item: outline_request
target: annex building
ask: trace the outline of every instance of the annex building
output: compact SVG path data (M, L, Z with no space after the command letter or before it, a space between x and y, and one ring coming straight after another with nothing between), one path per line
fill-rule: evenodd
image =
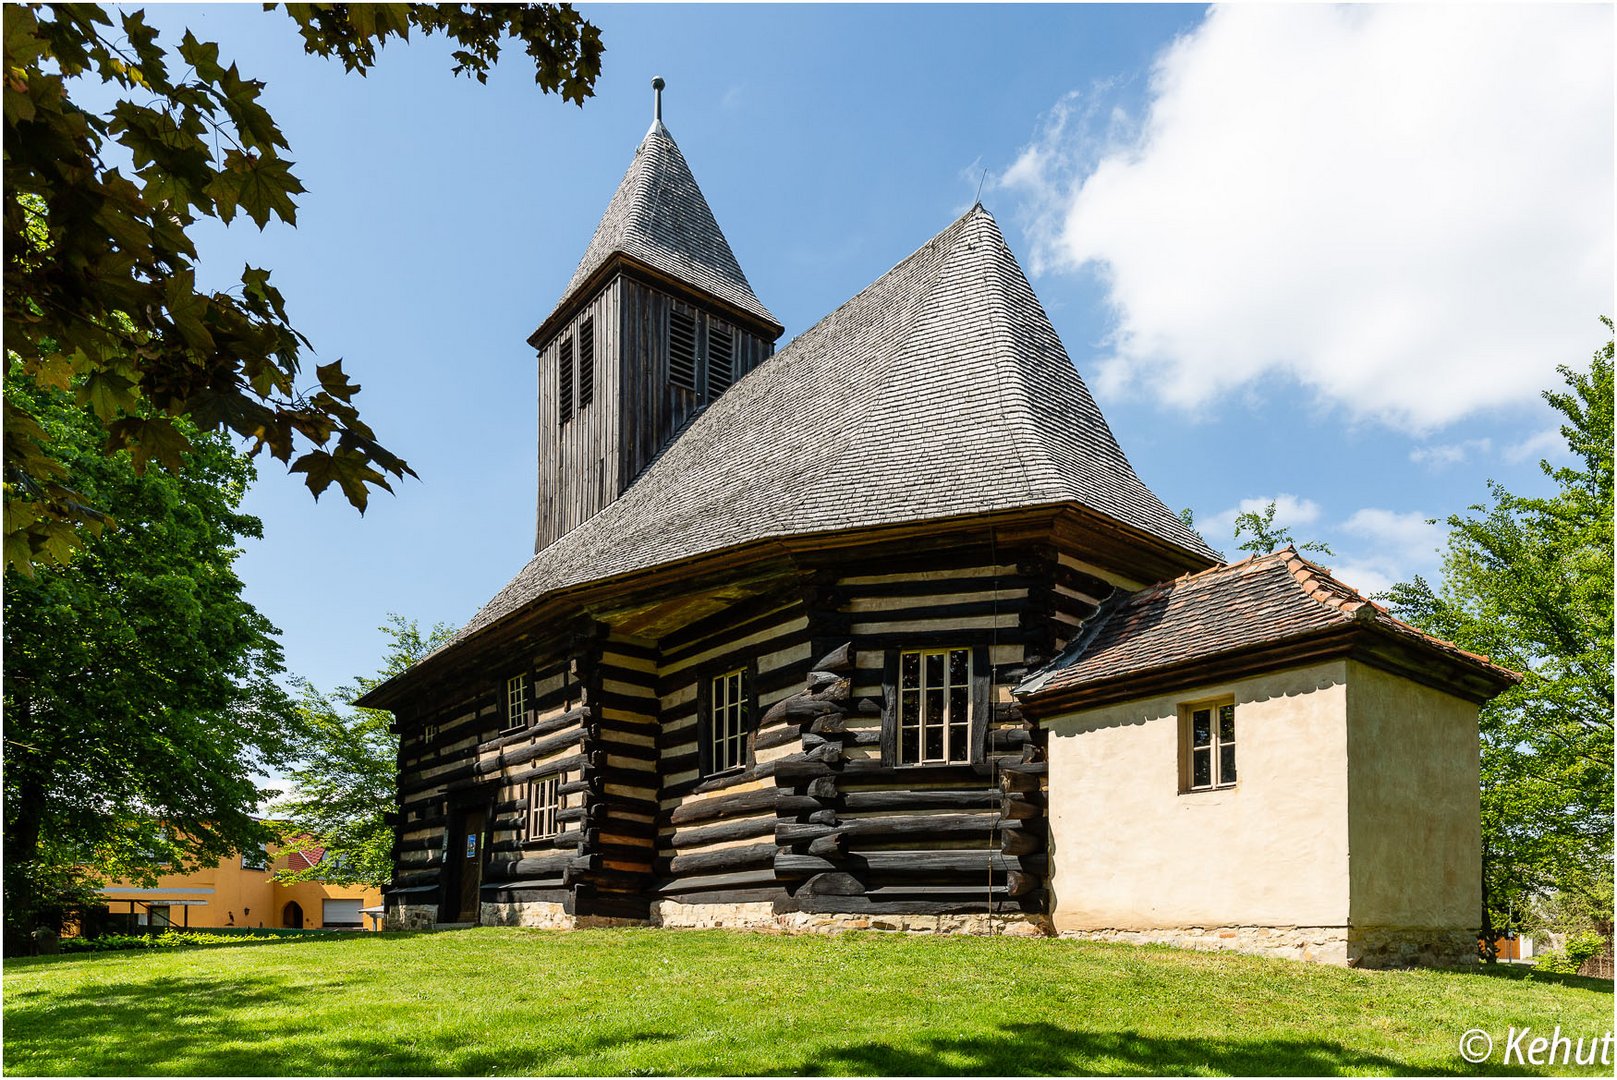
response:
M1451 963L1473 956L1480 905L1477 706L1513 682L1513 674L1404 624L1290 549L1228 566L1136 477L992 217L980 204L780 350L781 324L757 298L660 113L660 108L563 294L535 331L539 425L536 541L534 558L443 648L361 700L393 712L401 739L394 878L386 893L388 927L599 924L1040 933L1223 947L1352 964Z

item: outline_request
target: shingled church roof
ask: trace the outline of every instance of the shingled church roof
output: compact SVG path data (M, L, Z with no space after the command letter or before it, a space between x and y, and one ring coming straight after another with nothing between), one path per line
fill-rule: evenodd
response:
M1015 693L1024 700L1074 691L1245 655L1256 659L1282 645L1349 628L1363 630L1468 671L1474 679L1491 686L1489 696L1520 680L1518 675L1402 621L1288 546L1275 552L1168 581L1131 593L1120 593L1104 605L1077 640L1049 666L1023 683Z
M778 329L781 323L757 299L676 142L660 119L653 122L604 213L579 264L549 319L567 305L586 281L615 254L624 254L672 277L696 287Z
M991 215L978 206L731 387L689 425L619 499L541 551L460 633L462 638L557 590L763 540L1074 502L1210 562L1218 556L1138 479L1077 372Z

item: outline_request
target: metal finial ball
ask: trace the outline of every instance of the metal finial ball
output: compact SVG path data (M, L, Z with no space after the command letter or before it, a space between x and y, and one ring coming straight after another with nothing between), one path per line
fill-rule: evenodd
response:
M666 85L665 80L660 76L654 76L651 83L652 88L657 91L660 91L664 89Z

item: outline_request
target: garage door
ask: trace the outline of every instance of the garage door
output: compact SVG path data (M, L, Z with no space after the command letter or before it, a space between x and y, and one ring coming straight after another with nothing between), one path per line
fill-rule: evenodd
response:
M353 927L357 928L362 927L361 907L363 902L358 899L325 899L323 903L322 926L328 928Z

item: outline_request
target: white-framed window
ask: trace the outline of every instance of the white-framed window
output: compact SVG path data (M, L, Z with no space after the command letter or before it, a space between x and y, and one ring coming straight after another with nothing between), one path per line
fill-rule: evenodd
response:
M713 774L744 766L746 762L746 706L744 670L738 669L712 677L709 689L707 773Z
M968 647L902 651L898 663L897 760L902 764L965 762L971 761L971 651Z
M1237 781L1235 705L1232 700L1191 703L1181 707L1181 790L1187 792L1232 787Z
M558 817L561 806L560 788L561 779L559 774L552 774L529 781L527 793L527 840L537 840L555 837L560 831Z
M506 693L506 730L525 727L529 693L529 673L523 672L508 678L505 683Z

